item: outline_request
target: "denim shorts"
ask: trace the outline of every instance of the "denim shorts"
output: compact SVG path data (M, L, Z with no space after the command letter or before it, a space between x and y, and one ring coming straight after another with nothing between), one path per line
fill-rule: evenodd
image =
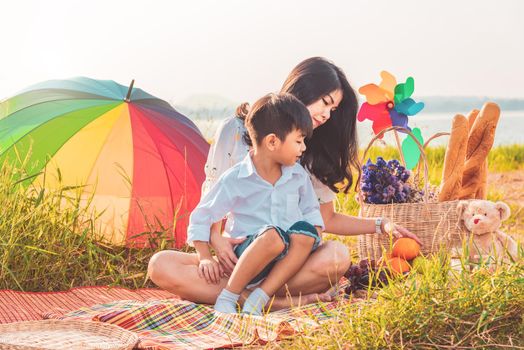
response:
M286 231L277 226L267 225L265 226L256 233L247 237L243 242L235 247L234 251L237 257L241 256L250 244L252 244L255 240L266 232L271 229L275 229L284 243L285 247L281 254L280 254L263 269L256 277L252 279L249 285L257 284L265 278L266 278L271 270L277 262L288 254L289 246L291 240L290 235L297 234L308 236L315 239L311 252L315 251L318 247L321 240L315 227L312 225L304 221L299 221L294 224Z

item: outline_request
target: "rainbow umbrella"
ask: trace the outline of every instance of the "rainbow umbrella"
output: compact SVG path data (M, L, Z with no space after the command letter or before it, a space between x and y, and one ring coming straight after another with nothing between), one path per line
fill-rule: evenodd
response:
M15 96L0 103L0 164L7 162L16 167L24 167L28 174L39 174L30 180L51 189L66 186L82 186L83 196L97 212L100 232L104 240L113 244L140 247L148 244L148 233L168 232L170 239L174 238L176 247L182 246L185 242L189 214L199 201L201 185L204 179L204 167L209 145L193 122L179 113L166 102L136 88L123 86L111 81L96 80L82 77L68 80L53 80L34 85Z

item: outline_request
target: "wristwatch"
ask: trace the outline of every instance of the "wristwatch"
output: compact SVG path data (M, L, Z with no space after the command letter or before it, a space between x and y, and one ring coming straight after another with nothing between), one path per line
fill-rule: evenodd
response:
M383 234L382 227L383 218L380 217L375 219L375 233L378 234Z

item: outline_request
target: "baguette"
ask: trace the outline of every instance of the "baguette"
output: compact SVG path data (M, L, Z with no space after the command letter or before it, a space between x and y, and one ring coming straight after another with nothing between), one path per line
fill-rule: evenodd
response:
M487 199L487 182L488 166L488 162L489 161L485 160L480 170L479 175L479 183L475 196L476 199L480 199L485 200Z
M496 128L500 115L500 109L496 103L486 102L482 108L477 117L471 118L475 120L469 132L468 142L467 159L471 158L474 153L486 143L490 143L490 149L494 141L489 136Z
M476 119L479 113L479 111L478 109L475 109L471 110L467 117L468 118L469 130L471 130Z
M466 156L466 160L463 171L462 182L462 189L459 196L460 199L471 199L475 198L477 190L481 182L479 174L484 162L486 161L488 153L493 145L496 128L500 115L500 110L497 104L489 102L485 103L474 122L469 134Z
M446 201L458 199L461 189L463 170L467 148L469 126L468 125L468 120L462 115L458 114L453 118L451 133L445 155L443 172L441 186L439 194L439 201Z
M477 199L487 199L487 179L488 165L486 160L481 167L479 174L479 185L475 197ZM479 113L479 109L473 109L468 115L468 122L470 131Z

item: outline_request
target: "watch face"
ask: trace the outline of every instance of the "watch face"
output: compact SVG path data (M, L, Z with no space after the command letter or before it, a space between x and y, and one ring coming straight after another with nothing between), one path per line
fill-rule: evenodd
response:
M381 226L382 222L382 220L383 219L379 218L375 220L375 227L376 225L375 231L377 234L381 234L382 232Z

